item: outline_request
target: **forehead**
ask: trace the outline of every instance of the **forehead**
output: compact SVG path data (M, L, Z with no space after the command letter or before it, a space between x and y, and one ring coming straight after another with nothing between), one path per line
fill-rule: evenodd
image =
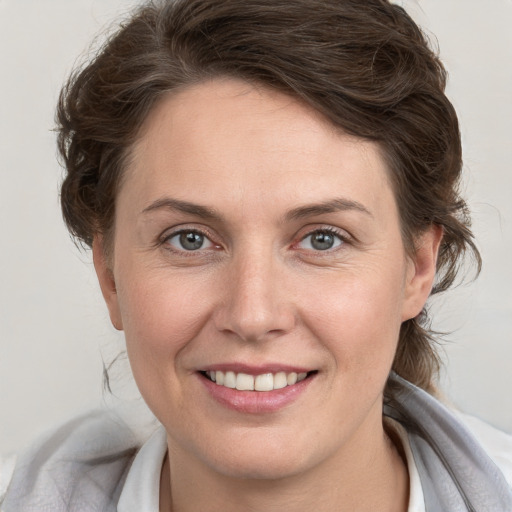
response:
M219 79L192 86L163 98L146 119L138 140L133 149L125 181L136 185L139 199L151 200L165 194L189 200L192 196L206 204L222 202L225 206L237 202L239 209L260 203L266 197L272 200L280 190L280 204L298 202L304 203L321 200L322 196L347 195L360 202L379 203L382 198L389 199L388 173L378 144L345 134L313 109L292 97L269 89L230 79Z

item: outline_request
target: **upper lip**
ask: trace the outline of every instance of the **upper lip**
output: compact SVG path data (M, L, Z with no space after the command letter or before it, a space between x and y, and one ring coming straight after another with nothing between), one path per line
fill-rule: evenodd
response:
M240 363L221 363L217 364L213 364L201 367L199 371L207 372L210 371L220 371L224 372L231 371L235 373L242 373L255 376L270 373L274 374L279 372L290 373L294 372L297 373L307 373L315 370L314 368L301 366L297 366L279 363L273 363L258 365L251 365Z

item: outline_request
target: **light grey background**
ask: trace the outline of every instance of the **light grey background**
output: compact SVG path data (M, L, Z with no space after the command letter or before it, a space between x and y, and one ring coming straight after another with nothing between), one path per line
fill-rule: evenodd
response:
M0 445L0 452L7 453L18 450L42 431L84 410L102 405L102 357L109 361L122 347L122 338L110 325L95 279L89 253L80 253L71 242L61 220L58 204L58 185L62 174L55 158L53 114L59 88L78 57L102 27L136 2L123 0L0 0ZM444 348L447 371L443 377L443 390L454 404L512 433L512 34L512 0L411 0L402 2L427 31L436 34L444 61L450 72L449 94L459 112L465 152L465 190L473 211L475 231L485 264L478 282L455 290L434 305L437 328L452 331ZM116 382L116 393L128 409L138 404L127 376ZM123 375L127 367L121 363L113 374Z

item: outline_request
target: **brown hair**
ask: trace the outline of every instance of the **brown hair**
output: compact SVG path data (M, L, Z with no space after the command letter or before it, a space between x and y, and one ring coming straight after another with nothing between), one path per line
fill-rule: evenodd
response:
M435 223L445 231L438 260L437 280L432 294L450 288L458 272L462 257L469 248L480 266L480 258L472 239L466 205L457 193L462 164L460 138L456 114L445 93L446 72L421 31L402 8L382 0L163 0L145 4L135 11L87 66L73 74L62 91L57 111L59 148L67 173L62 185L61 200L64 217L71 234L90 247L95 235L102 234L111 241L117 191L129 152L149 111L165 93L218 76L230 76L271 87L302 99L350 134L378 142L388 163L400 213L404 244L409 251L414 251L414 237ZM424 388L430 390L440 365L425 310L420 316L403 323L393 368L399 375Z

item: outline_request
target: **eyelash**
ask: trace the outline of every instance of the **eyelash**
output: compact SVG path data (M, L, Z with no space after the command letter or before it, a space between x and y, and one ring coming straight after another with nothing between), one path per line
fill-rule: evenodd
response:
M195 228L182 228L163 235L159 240L159 245L167 245L166 250L173 252L186 257L196 256L206 249L200 248L196 250L178 249L170 244L170 240L182 234L197 234L203 236L213 247L213 249L219 249L221 246L213 241L213 237L208 231L200 229ZM309 231L296 242L293 243L291 247L295 247L309 237L319 233L331 235L340 242L337 246L323 250L306 249L307 252L320 256L336 251L340 247L351 241L345 232L329 226L319 227Z

